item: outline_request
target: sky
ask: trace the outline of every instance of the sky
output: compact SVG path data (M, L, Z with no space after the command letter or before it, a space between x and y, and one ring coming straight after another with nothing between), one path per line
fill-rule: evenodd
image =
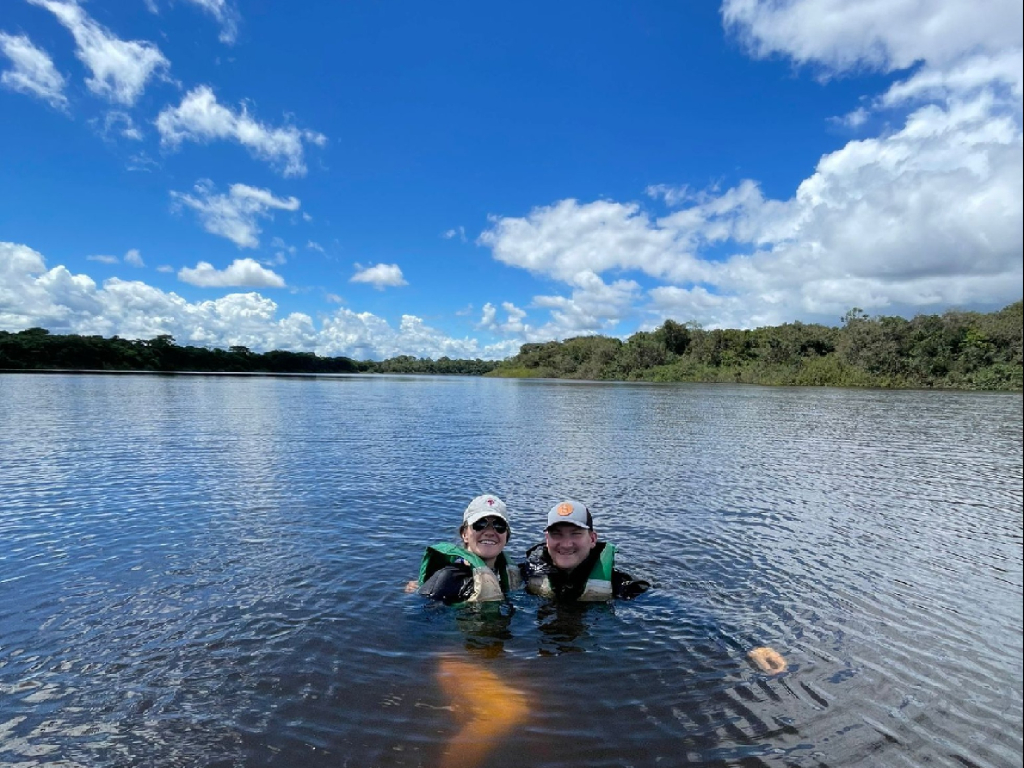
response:
M504 359L525 344L595 334L625 338L670 319L712 328L755 328L799 321L836 325L854 307L872 316L998 310L1022 297L1022 4L1017 0L730 0L722 2L387 2L285 3L260 0L1 0L0 5L0 328L146 339L169 333L179 345L301 351L366 360L398 356Z

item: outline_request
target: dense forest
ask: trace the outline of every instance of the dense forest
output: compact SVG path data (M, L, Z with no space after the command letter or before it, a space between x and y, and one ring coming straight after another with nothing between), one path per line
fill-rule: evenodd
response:
M313 353L276 350L258 354L241 345L223 349L176 345L171 335L161 335L149 340L131 340L114 337L51 334L44 328L31 328L17 333L0 331L0 370L71 370L236 373L397 373L480 375L495 369L497 362L478 360L454 360L444 357L437 360L400 356L382 361L356 361L346 357L320 357Z
M600 336L577 337L563 341L522 345L519 354L503 362L489 375L668 382L732 382L771 385L907 388L935 388L1021 391L1022 383L1022 305L1019 301L995 313L949 312L942 315L920 315L911 320L888 316L871 317L856 308L846 314L840 327L798 323L747 330L706 330L692 324L668 320L654 331L635 333L626 341Z
M400 356L382 361L358 361L345 357L321 357L311 353L280 351L256 353L241 345L222 349L176 345L169 334L145 340L52 334L39 327L15 333L0 331L0 370L79 370L248 373L407 373L670 382L732 382L769 385L917 388L1022 391L1022 301L993 313L957 312L913 317L870 316L856 308L847 313L839 327L798 323L747 330L706 330L695 324L667 320L655 330L635 333L625 341L607 336L586 336L522 346L518 354L503 361L431 359Z

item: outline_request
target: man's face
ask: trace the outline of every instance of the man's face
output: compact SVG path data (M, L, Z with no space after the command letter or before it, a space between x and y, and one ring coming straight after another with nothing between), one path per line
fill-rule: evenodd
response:
M571 571L585 560L597 542L596 532L568 523L558 523L548 528L545 533L546 548L555 566L563 570Z

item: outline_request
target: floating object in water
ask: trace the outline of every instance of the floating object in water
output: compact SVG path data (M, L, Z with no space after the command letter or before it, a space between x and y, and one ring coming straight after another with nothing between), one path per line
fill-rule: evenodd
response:
M492 671L479 664L465 659L446 657L440 661L437 677L438 681L451 703L453 710L462 727L446 745L442 759L443 768L474 768L480 766L501 737L526 718L528 710L525 694L507 685Z
M758 647L751 650L748 654L748 658L761 670L770 674L778 674L784 672L787 668L787 663L783 657L775 650L769 647Z

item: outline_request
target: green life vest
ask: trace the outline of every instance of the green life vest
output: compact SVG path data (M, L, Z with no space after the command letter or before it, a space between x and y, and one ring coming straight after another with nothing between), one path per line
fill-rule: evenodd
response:
M435 572L448 565L463 563L467 564L472 568L473 590L466 602L501 601L508 592L520 586L520 581L518 569L508 564L503 555L499 555L499 560L496 564L498 572L492 571L479 556L457 545L448 543L439 543L427 547L421 561L419 579L420 586Z
M576 599L580 601L608 601L614 598L612 579L614 564L615 545L606 543L598 559L592 567L582 594ZM555 593L547 575L528 578L527 591L548 598L555 598Z

